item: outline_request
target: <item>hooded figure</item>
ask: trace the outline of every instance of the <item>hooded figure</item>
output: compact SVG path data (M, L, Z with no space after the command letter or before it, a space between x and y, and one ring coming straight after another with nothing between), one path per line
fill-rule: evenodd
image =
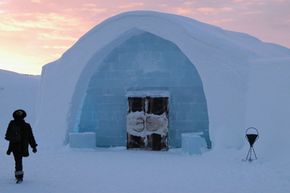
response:
M37 148L37 144L33 135L32 130L30 124L26 123L24 119L26 116L26 112L21 109L14 111L13 116L14 120L10 121L6 132L5 139L9 141L9 147L7 151L7 155L10 155L12 151L14 157L15 163L15 177L17 181L17 183L22 182L24 173L23 174L22 157L27 157L29 156L29 152L28 148L29 144L33 150L34 153L38 152L37 151L36 146Z

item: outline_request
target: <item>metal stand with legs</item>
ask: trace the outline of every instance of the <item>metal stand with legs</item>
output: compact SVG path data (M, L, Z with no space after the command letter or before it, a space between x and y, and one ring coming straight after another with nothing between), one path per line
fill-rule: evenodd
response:
M256 142L259 137L259 134L257 129L253 127L251 127L246 130L246 137L250 145L250 147L246 157L245 161L250 161L250 162L254 160L252 157L252 153L253 154L256 161L257 157L253 146L255 142Z

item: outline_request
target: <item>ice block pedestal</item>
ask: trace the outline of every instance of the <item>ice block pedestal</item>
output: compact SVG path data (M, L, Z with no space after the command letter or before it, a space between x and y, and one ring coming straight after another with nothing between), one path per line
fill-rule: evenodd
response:
M70 133L69 137L70 143L70 147L75 148L96 148L96 133L94 132L83 132L81 133Z
M181 136L182 144L182 148L183 152L190 154L202 154L204 148L205 150L207 146L205 139L200 135L204 134L200 132L196 133L182 133Z

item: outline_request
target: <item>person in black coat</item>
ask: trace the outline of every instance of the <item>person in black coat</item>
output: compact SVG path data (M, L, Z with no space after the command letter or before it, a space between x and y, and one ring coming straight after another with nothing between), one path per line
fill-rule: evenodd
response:
M20 109L13 112L13 116L14 120L11 120L9 124L6 132L5 139L9 141L9 146L7 151L7 155L13 154L15 162L15 177L17 181L17 183L22 181L23 179L24 174L23 170L22 159L23 157L27 157L29 156L29 152L28 147L30 145L34 153L38 152L37 151L37 144L34 137L30 124L25 122L24 118L26 117L26 113L24 110Z

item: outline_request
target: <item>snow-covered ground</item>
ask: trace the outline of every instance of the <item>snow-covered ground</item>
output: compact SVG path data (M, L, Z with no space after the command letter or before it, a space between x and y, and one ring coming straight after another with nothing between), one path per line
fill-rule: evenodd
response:
M290 192L290 160L283 157L266 157L257 150L259 159L250 163L241 161L246 154L248 148L239 151L229 150L212 151L199 156L190 156L182 153L179 149L171 150L168 152L149 152L132 150L128 151L124 147L116 148L88 150L82 150L72 149L64 147L59 149L41 149L41 141L39 141L40 145L39 152L30 156L24 160L25 181L19 185L15 184L13 177L13 160L12 156L5 156L6 146L1 139L0 192L7 193L23 192L32 193L97 193L193 193L197 192L202 193L210 193L214 192L221 193L286 193Z

